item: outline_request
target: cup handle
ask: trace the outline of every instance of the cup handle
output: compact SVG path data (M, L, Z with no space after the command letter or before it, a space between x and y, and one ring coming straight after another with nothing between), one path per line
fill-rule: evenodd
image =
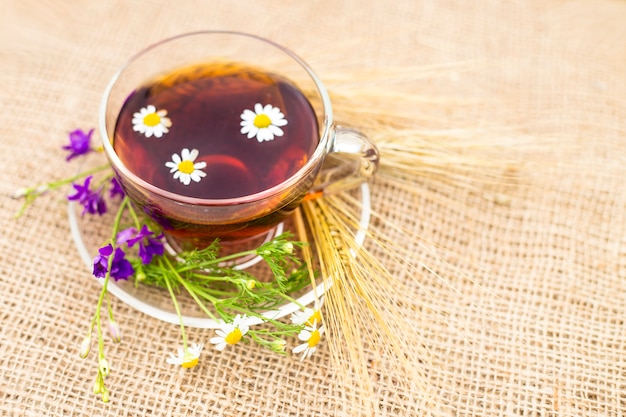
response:
M311 190L309 198L330 194L354 188L371 178L378 168L380 156L377 148L371 140L358 130L340 126L335 126L335 132L334 143Z

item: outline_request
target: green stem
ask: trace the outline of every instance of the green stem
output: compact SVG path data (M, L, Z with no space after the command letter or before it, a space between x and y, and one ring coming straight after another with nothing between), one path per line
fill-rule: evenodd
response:
M43 184L26 189L19 197L23 197L25 200L20 210L16 213L14 217L17 218L21 217L29 206L41 195L49 191L52 191L62 186L73 182L77 180L104 170L111 167L108 163L77 174L71 177L57 181Z
M110 279L110 273L112 266L114 254L109 255L107 271L96 308L96 325L98 340L98 352L100 358L104 357L104 339L102 335L102 327L100 314L105 297L108 293L108 283ZM128 203L128 199L126 196L120 205L115 217L112 234L109 242L114 243L118 232L121 219L124 210Z
M139 230L141 226L141 224L137 215L137 214L132 206L132 205L129 204L129 212L135 224L136 229Z
M207 309L205 305L199 299L194 291L189 288L189 284L182 278L178 272L174 267L168 257L163 257L163 258L177 280L187 291L205 314L213 319L217 319L215 315ZM205 298L208 298L214 305L217 300L216 298L209 296L205 293ZM168 290L170 287L169 281L166 277L166 282L168 286ZM181 319L181 327L182 325L182 317ZM178 307L177 310L178 313Z
M74 181L102 171L110 167L110 163L107 163L77 174L71 177L67 178L54 182L48 183L46 184L49 190L54 189L67 184L74 182Z
M186 334L184 326L181 312L177 301L170 282L169 277L165 276L165 280L167 288L170 294L175 309L179 319L180 329L181 327L181 333L183 345L183 349L186 353L188 349Z

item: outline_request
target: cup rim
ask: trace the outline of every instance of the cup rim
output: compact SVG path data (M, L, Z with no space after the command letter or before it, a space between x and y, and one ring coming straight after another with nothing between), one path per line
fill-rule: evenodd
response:
M108 83L102 95L99 112L99 128L103 148L114 170L122 174L127 179L141 188L159 196L184 204L208 206L225 206L249 203L262 200L280 193L293 186L310 171L314 169L325 156L331 147L333 135L333 113L329 94L321 80L308 64L304 60L287 48L274 42L257 35L236 31L214 30L204 30L185 33L163 39L146 47L133 55L116 71ZM179 39L202 35L225 35L246 38L262 42L275 48L288 56L302 67L314 83L321 99L324 113L323 125L318 145L306 164L290 177L282 182L274 186L256 193L238 197L221 199L210 199L191 197L167 191L148 182L138 176L125 166L115 151L106 126L106 112L111 92L122 75L132 64L148 52L162 45Z

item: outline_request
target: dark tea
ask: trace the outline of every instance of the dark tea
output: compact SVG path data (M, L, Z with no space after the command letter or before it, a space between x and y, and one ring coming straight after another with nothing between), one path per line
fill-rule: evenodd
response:
M177 204L175 197L166 211L158 201L165 201L148 194L137 194L131 189L127 190L132 200L143 202L144 209L163 226L169 236L178 242L185 242L187 247L203 247L219 237L224 242L239 241L264 234L297 207L317 173L312 171L300 180L296 193L280 193L270 199L261 197L258 203L235 205L231 199L260 193L284 182L298 172L308 161L319 143L318 123L315 111L303 93L291 82L283 77L238 64L213 63L186 67L150 81L134 91L124 103L116 122L113 143L114 150L125 166L138 177L158 188L185 198L209 199L206 210Z
M316 114L304 94L291 82L283 77L238 64L213 63L186 67L150 81L133 92L125 102L119 114L115 128L113 144L116 153L129 170L147 182L159 188L182 196L206 199L228 199L246 196L264 191L285 181L303 167L318 145L319 137Z

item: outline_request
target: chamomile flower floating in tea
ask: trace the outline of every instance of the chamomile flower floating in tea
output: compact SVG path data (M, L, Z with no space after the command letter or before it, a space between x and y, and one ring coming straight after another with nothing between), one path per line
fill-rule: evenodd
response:
M170 364L183 366L181 367L186 368L192 368L198 365L200 355L203 348L203 344L193 344L187 348L179 347L178 350L177 355L170 353L170 357L166 359L166 362Z
M139 112L134 112L132 122L133 130L145 135L146 139L153 136L160 139L164 134L169 132L169 127L171 127L171 121L167 116L167 110L157 110L154 105L148 105L148 106L141 108Z
M241 134L247 134L248 140L256 136L258 142L274 140L275 136L283 136L284 132L280 127L284 126L288 123L280 109L269 104L264 106L260 103L256 103L254 107L254 111L247 109L241 114Z
M181 151L181 155L175 154L172 155L172 161L166 163L165 165L170 169L170 173L174 173L173 178L178 179L185 185L189 185L191 181L198 182L207 174L200 170L206 168L206 162L203 161L194 163L200 152L196 149L190 150L185 148Z
M210 342L215 345L217 350L221 351L228 345L233 345L237 344L248 331L249 327L245 322L245 316L237 315L232 323L224 323L216 332L218 336L211 338Z
M295 354L303 352L301 360L304 360L312 355L315 351L317 346L320 341L325 329L323 325L318 328L317 326L318 322L314 321L312 325L308 326L308 325L299 333L298 338L305 343L303 343L293 348L293 353Z

